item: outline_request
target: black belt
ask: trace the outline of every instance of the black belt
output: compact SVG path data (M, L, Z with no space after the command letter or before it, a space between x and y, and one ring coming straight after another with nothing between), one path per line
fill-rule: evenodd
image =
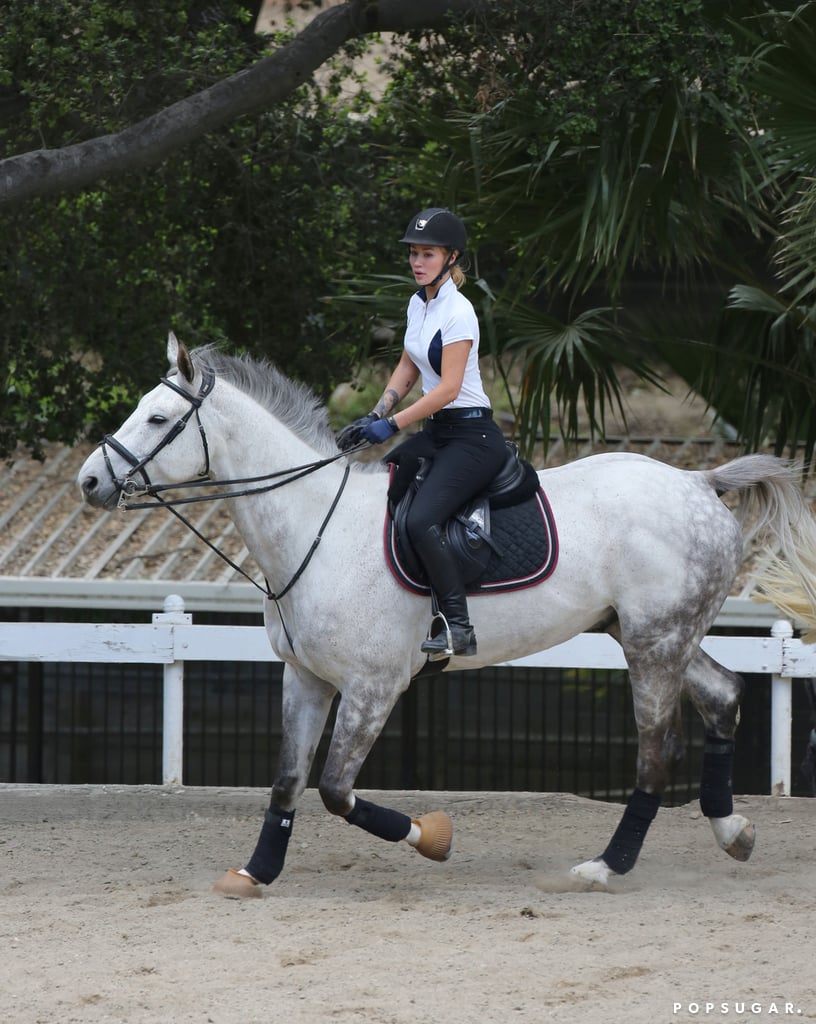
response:
M492 418L492 409L488 407L464 407L460 408L449 408L443 409L435 413L428 418L436 422L448 422L469 419L488 419Z

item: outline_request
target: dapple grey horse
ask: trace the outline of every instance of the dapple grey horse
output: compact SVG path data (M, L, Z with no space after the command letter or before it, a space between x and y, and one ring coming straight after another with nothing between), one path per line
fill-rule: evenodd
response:
M452 848L452 820L442 809L414 818L355 795L355 778L399 697L426 663L420 649L429 618L429 600L400 586L385 565L382 538L388 476L381 466L363 466L338 452L325 410L309 391L264 362L227 356L208 346L191 352L171 334L168 346L170 371L115 433L107 437L82 466L78 479L84 501L103 509L145 501L171 502L166 486L214 481L268 586L264 615L271 645L284 663L283 736L272 793L255 851L242 869L229 869L214 887L225 895L256 896L281 873L296 809L334 698L341 694L319 791L328 811L384 840L406 843L433 860L446 860ZM703 718L706 734L699 802L720 847L740 861L748 858L754 843L754 825L732 810L731 766L742 684L738 676L716 663L699 648L740 568L746 539L762 528L779 543L794 568L814 564L816 526L801 495L796 470L774 457L751 454L706 471L684 471L632 453L597 455L539 474L558 526L559 558L556 572L543 584L507 593L475 596L469 601L480 648L476 658L450 660L449 669L477 668L534 653L588 630L606 631L621 643L628 664L639 743L634 787L617 828L601 855L573 867L576 880L598 888L633 867L682 743L679 718L681 698L687 696ZM736 514L720 500L728 491L740 498Z

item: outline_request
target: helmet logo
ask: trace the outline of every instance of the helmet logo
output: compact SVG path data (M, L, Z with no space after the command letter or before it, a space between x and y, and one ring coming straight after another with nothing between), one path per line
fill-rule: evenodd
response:
M416 230L424 230L428 222L428 219L418 219L416 222Z

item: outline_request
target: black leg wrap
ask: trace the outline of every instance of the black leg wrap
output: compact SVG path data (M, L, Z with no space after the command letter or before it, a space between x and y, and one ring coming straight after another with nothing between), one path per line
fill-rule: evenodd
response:
M346 821L384 840L395 842L405 839L409 832L412 824L410 817L395 810L379 806L366 800L356 797L355 807L345 818Z
M636 787L631 795L621 820L610 842L602 856L607 865L618 874L625 874L634 867L650 825L657 813L661 800L660 795L648 793Z
M732 780L731 775L735 741L706 735L704 748L700 790L700 805L702 813L707 817L714 818L726 817L733 813Z
M254 852L245 869L259 882L267 885L276 879L283 869L295 812L283 810L272 803L265 814L263 826Z

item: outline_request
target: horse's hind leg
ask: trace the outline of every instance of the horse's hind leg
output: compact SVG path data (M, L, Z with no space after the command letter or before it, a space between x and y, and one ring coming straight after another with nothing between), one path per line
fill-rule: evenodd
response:
M631 645L626 649L638 735L638 750L635 788L629 798L623 815L612 838L601 856L574 867L571 873L585 884L605 887L611 875L623 875L633 868L639 855L649 828L659 809L662 794L668 781L671 764L681 756L683 747L680 714L680 696L682 677L676 666L682 659L680 651L676 660L664 649L659 653L656 645L635 652ZM614 636L617 630L609 629Z
M295 814L295 806L307 783L309 773L336 691L333 687L303 669L287 665L284 670L282 728L282 738L276 778L273 784L270 803L253 855L242 870L229 869L213 887L215 891L227 896L259 896L261 891L258 883L271 884L283 869Z
M720 665L700 649L691 661L685 676L686 691L703 720L706 730L700 788L700 809L709 820L718 845L736 860L745 861L751 854L755 840L755 826L743 816L733 813L732 770L735 734L739 718L739 705L744 685L741 677Z

